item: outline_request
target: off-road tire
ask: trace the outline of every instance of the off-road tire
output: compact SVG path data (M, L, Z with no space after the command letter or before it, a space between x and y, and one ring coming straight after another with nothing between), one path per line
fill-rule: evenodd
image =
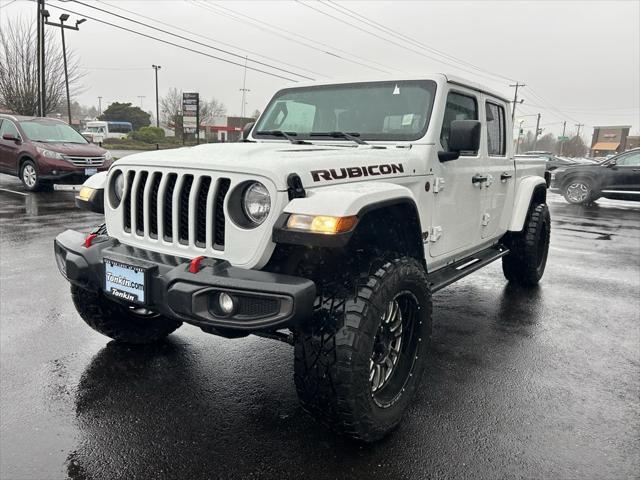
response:
M510 281L525 286L533 286L538 284L544 273L548 254L551 227L549 211L546 204L539 204L532 207L528 215L522 232L509 234L504 242L511 251L502 260L502 266L505 277Z
M301 405L318 420L339 433L367 442L379 440L395 428L400 421L417 388L426 365L426 357L431 334L431 295L425 270L416 259L403 257L375 266L375 271L365 273L358 279L343 287L327 288L319 295L312 321L296 333L294 371L295 384ZM395 385L388 400L382 404L374 395L370 377L374 344L388 304L400 295L410 295L415 298L417 308L405 327L412 337L402 345L407 347L397 365L404 365L404 369L394 371L389 378L389 385Z
M158 315L154 316L146 316L135 314L126 306L106 298L104 294L84 289L75 285L71 285L72 298L77 311L85 322L96 331L119 342L134 344L147 344L162 340L181 326L182 322Z

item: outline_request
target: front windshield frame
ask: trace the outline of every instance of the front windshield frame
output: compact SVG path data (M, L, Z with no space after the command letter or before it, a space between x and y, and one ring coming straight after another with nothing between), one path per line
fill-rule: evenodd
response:
M268 114L271 110L282 97L292 92L299 92L328 89L337 87L359 89L370 87L389 87L393 89L395 85L406 86L418 86L426 89L431 95L426 108L424 125L420 131L405 134L358 132L347 131L346 133L358 133L360 139L369 142L382 142L415 141L424 137L429 127L435 102L437 90L437 83L433 80L424 79L418 80L403 80L399 79L369 82L359 82L316 85L301 87L291 87L280 90L273 96L252 131L252 138L260 140L282 140L281 136L269 134L260 134L256 132L273 129L263 127L267 121ZM304 140L340 142L350 142L345 138L328 137L324 139L310 133L328 133L326 132L312 132L296 132L295 140Z
M88 144L86 138L66 123L52 120L52 121L37 119L31 119L29 120L25 120L19 121L22 130L27 138L32 141L46 143L65 143L84 144ZM65 138L60 137L56 138L39 138L35 135L31 135L35 132L31 130L30 124L53 126L64 129L73 133Z

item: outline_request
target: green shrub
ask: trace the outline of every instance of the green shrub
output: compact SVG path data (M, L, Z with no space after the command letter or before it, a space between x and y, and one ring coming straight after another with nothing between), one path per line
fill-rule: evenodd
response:
M134 131L129 134L129 138L133 140L151 144L154 143L158 143L163 141L165 136L164 130L160 128L148 126L149 127L143 127L136 131Z

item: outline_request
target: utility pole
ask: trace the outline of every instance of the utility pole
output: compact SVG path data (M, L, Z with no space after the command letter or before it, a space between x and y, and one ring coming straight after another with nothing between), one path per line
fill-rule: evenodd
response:
M518 132L516 146L516 156L519 152L519 150L521 138L523 131L522 125L524 121L523 119L519 121Z
M563 148L565 141L566 122L565 120L563 123L563 125L562 138L560 146L560 155L564 154L563 153Z
M138 97L140 101L140 108L143 109L143 99L147 97L143 95L142 96L138 96Z
M519 87L523 87L527 85L523 84L519 84L519 82L515 82L517 83L515 84L508 85L511 87L515 87L515 91L512 109L512 124L515 118L515 113L516 105L518 102L518 91ZM521 103L524 101L522 100L519 102Z
M42 46L42 7L44 0L37 0L37 67L37 89L38 95L37 115L41 117L43 116L43 103L41 78L42 78L41 64Z
M99 117L102 113L101 104L102 106L102 96L98 96L99 103L98 108L98 115Z
M39 93L41 106L40 109L39 116L46 117L46 102L45 57L46 48L45 47L45 28L44 28L46 20L49 16L49 12L45 9L45 0L38 0L39 7L39 40L40 38L39 47Z
M537 115L537 120L535 133L534 137L533 150L535 150L537 143L537 139L540 132L539 126L540 124L541 115L539 112Z
M577 132L576 136L579 137L580 135L580 130L583 125L584 127L584 124L580 123L574 125L577 127Z
M246 93L250 91L250 90L246 88L246 84L247 66L248 57L246 55L245 60L245 65L243 83L243 88L239 89L242 93L241 118L245 116L246 94Z
M61 31L62 39L63 59L65 79L66 94L67 98L68 122L72 126L71 103L70 101L69 84L67 62L65 38L65 29L68 29L78 31L80 24L87 20L83 18L76 21L75 27L63 24L70 18L68 14L64 13L59 16L60 24L56 23L45 21L45 25L60 27Z
M158 85L158 70L162 67L158 65L152 65L152 67L155 71L155 80L156 112L156 125L159 129L159 106Z

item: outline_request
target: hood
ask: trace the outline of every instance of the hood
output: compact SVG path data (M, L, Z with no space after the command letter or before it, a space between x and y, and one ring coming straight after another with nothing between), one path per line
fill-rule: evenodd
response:
M153 151L129 155L119 160L115 165L124 166L175 167L189 169L241 173L261 176L271 179L279 190L284 190L288 187L286 181L289 174L294 173L299 175L305 187L317 186L322 184L327 175L335 174L333 179L329 177L333 184L341 183L340 177L345 176L343 181L354 181L353 177L370 176L361 169L370 167L373 175L380 175L380 167L384 165L383 172L390 171L397 175L399 171L408 173L408 162L411 150L415 150L417 146L403 145L388 145L385 149L378 146L350 144L346 141L344 145L326 144L299 145L279 142L266 142L264 143L231 143L211 144L167 150ZM394 165L393 170L386 165ZM329 172L325 175L317 172Z
M103 156L106 152L106 150L96 145L88 143L86 144L69 143L61 142L33 142L35 146L63 154L67 156L94 157L98 157Z

